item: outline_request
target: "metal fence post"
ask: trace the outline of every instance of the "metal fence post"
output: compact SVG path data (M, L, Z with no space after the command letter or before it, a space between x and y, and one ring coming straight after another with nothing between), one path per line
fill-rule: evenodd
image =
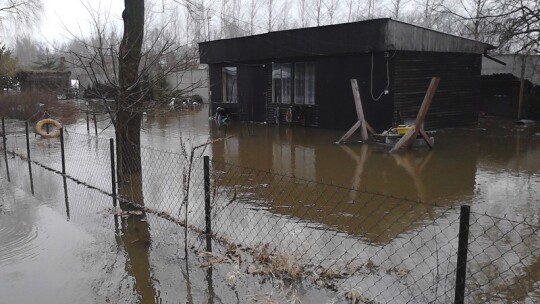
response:
M117 207L117 203L116 182L115 161L114 142L114 141L111 137L110 142L110 149L111 169L111 181L113 200L113 207Z
M470 205L462 205L460 211L460 217L459 236L457 256L456 280L455 293L455 299L454 303L459 304L463 304L465 297L465 288L467 256L468 248L469 225L470 223Z
M66 174L65 153L64 136L64 132L63 128L60 128L60 133L61 153L61 158L62 170L63 182L65 198L66 214L68 221L70 217L70 212L68 194L67 183Z
M94 128L96 137L98 135L97 126L97 121L95 112L93 112Z
M29 125L27 120L25 123L26 142L27 148L27 159L29 171L30 182L31 192L33 196L34 194L33 175L32 176L31 158L30 150L29 135Z
M87 108L86 110L86 120L87 132L89 135L89 112Z
M61 152L61 160L62 170L62 174L65 178L66 172L65 159L65 155L64 136L64 132L63 128L60 128L60 134Z
M212 252L212 238L211 219L211 215L210 192L210 185L209 156L204 156L204 180L205 202L205 219L206 227L205 225L206 243L206 251Z
M3 117L1 118L2 124L2 132L3 144L5 163L6 167L7 177L8 182L10 182L10 175L8 161L7 151L7 147L6 140L7 140L6 136L5 127L5 118Z

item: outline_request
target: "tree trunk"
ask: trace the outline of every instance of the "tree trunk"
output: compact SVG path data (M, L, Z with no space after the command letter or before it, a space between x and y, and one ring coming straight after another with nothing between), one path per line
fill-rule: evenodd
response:
M140 111L141 105L144 101L144 95L141 91L139 72L139 66L141 59L141 51L144 33L144 0L124 0L125 8L122 14L124 25L124 31L119 50L119 91L117 96L116 125L116 129L119 183L123 183L125 180L124 176L136 173L141 173L140 138L140 133L142 114Z
M124 31L119 50L119 89L117 93L115 122L117 145L117 158L119 190L119 194L131 202L140 205L144 205L142 186L142 168L140 142L140 133L142 117L142 106L146 101L145 95L142 89L139 67L141 59L141 51L144 33L144 0L124 0L125 9L122 14L124 25ZM143 213L122 219L122 230L121 239L128 256L130 265L129 272L135 279L135 289L140 296L139 303L156 303L156 294L153 283L149 258L150 252L150 229ZM121 203L122 210L137 210L133 205Z

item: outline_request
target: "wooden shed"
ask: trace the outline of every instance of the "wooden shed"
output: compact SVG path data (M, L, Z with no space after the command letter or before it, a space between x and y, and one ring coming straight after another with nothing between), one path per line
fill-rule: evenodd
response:
M17 73L17 78L20 82L21 86L21 91L39 90L42 91L57 94L67 94L70 88L70 79L71 71L45 70L23 70L18 72Z
M442 78L426 120L426 129L469 125L477 122L480 105L480 84L482 55L494 46L473 40L447 34L386 18L350 23L273 32L258 35L199 43L200 61L209 65L209 72L212 112L218 107L226 109L235 119L274 123L280 123L336 129L347 129L357 120L350 79L357 79L367 120L379 131L415 118L430 80L434 75Z

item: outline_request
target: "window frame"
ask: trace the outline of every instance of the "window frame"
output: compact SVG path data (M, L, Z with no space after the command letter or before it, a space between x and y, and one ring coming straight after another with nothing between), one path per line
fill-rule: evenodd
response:
M297 62L273 62L271 66L271 79L272 77L271 86L272 96L271 103L278 105L316 105L315 99L316 81L316 66L314 61L299 61ZM299 92L300 82L303 88ZM288 77L284 77L284 73L289 75ZM283 68L287 66L287 70Z
M223 66L222 69L222 103L238 103L238 68L235 66ZM234 74L227 73L228 70L234 70ZM230 89L233 92L229 92L229 82L232 81ZM231 97L231 99L228 98Z

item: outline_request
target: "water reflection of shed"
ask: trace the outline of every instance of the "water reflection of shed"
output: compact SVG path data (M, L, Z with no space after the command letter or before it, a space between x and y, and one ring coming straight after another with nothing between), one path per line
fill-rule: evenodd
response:
M230 136L227 140L217 141L211 146L214 159L214 181L218 188L228 193L231 198L234 192L238 200L251 206L258 205L270 212L329 226L348 233L364 237L374 243L387 243L402 233L409 232L429 221L437 214L438 206L450 207L460 201L467 200L474 194L476 166L479 150L471 143L478 142L475 136L464 134L440 134L438 144L445 148L427 153L407 154L393 154L383 153L383 149L374 145L338 146L331 144L331 139L337 137L338 131L251 125L248 135L246 126L234 125L226 130L214 126L210 129L211 139L223 138L226 134ZM465 142L469 149L460 149ZM237 165L227 165L219 160Z
M213 111L219 106L227 108L242 120L275 122L338 129L348 128L357 120L349 79L358 79L365 112L372 125L379 130L385 129L397 122L415 117L432 76L441 76L441 82L426 121L426 128L465 125L476 122L480 105L480 75L482 54L493 46L484 43L439 32L389 19L377 19L365 21L318 27L273 32L252 36L212 41L200 43L200 62L209 64L211 99Z

